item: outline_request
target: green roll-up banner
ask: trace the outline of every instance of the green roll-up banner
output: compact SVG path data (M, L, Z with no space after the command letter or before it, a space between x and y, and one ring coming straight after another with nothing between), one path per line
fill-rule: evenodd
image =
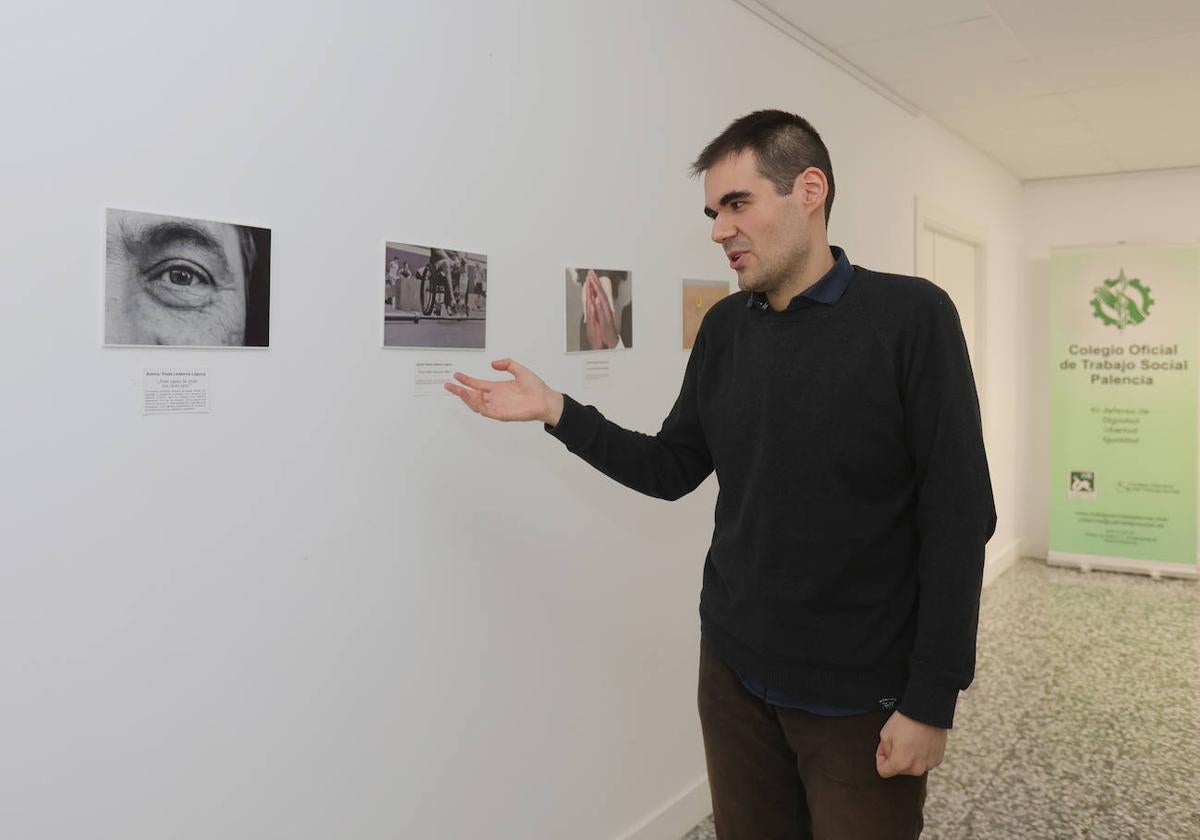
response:
M1196 345L1200 314L1200 247L1110 247L1055 250L1050 258L1049 313L1051 327L1050 562L1190 577L1196 575L1197 389Z

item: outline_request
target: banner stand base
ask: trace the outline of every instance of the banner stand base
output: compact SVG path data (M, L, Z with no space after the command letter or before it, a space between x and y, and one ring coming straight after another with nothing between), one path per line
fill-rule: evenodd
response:
M1050 551L1046 563L1051 566L1074 568L1087 572L1094 570L1109 571L1146 575L1156 579L1167 577L1195 580L1200 580L1200 570L1195 566L1122 558Z

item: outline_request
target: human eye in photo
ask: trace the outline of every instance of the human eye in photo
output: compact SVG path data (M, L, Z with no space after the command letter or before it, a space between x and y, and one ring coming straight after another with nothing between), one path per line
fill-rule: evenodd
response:
M141 345L244 346L247 314L247 284L254 257L247 235L236 225L186 218L110 210L106 303L106 335L108 343Z
M211 303L219 290L211 270L193 261L179 257L169 257L156 263L142 272L146 292L162 305L174 308L197 309Z

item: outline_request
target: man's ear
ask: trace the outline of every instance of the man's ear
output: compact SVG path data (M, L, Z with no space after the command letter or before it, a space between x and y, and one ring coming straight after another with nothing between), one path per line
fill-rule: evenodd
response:
M820 209L824 219L824 207L828 193L828 182L823 172L818 167L808 167L799 174L795 180L793 190L807 210Z

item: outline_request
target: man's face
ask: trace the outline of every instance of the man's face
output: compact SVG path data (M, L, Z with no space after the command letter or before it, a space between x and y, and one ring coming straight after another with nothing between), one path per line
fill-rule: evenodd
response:
M106 343L118 345L163 345L244 346L246 315L246 272L237 225L109 209L107 229L106 316Z
M787 196L780 196L771 181L760 174L754 152L747 150L726 158L708 170L704 176L705 212L713 221L711 239L721 245L737 275L740 290L768 293L781 288L805 266L810 251L808 216L799 199L799 190Z

